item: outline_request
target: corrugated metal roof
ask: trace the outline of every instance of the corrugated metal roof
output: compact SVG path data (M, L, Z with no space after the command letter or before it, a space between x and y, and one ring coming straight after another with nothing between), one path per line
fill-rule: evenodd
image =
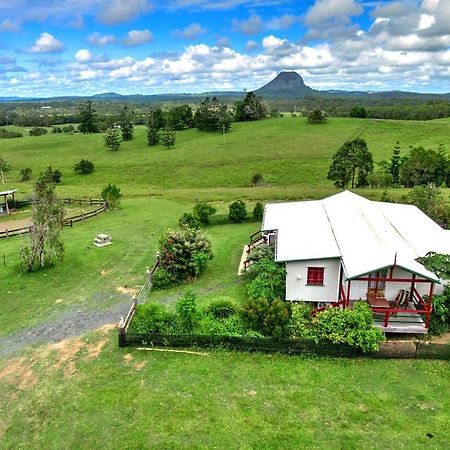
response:
M419 256L423 256L429 251L444 253L450 253L450 232L444 230L414 206L373 202L350 192L346 191L319 201L312 201L270 204L266 206L262 231L277 230L277 261L287 261L341 257L347 279L354 278L372 271L391 266L395 262L407 270L432 280L438 281L437 277L416 261Z
M0 196L9 195L17 192L18 190L16 189L12 189L14 190L11 190L0 192Z

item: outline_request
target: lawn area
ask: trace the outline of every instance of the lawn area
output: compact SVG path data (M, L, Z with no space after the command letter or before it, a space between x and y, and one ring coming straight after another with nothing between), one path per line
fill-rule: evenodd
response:
M125 199L120 210L114 212L110 211L63 231L63 238L66 246L65 261L56 268L21 274L19 253L21 244L27 242L27 236L0 240L0 256L5 255L6 267L0 264L0 284L4 293L1 300L0 319L3 324L0 335L6 335L15 330L33 325L56 317L69 308L85 307L92 308L103 308L125 298L119 287L139 287L144 281L146 267L153 265L158 237L166 227L174 227L182 213L191 210L193 204L153 198ZM211 225L206 231L212 242L214 257L203 276L191 287L199 293L199 302L204 302L214 294L242 298L244 294L243 287L239 282L237 271L243 247L251 233L258 229L258 223L246 223L238 225ZM185 287L181 286L164 291L156 291L151 294L152 298L169 303L176 300ZM113 237L114 245L99 249L93 245L93 239L100 231ZM228 208L226 204L217 204L218 212L224 214Z
M442 361L347 359L336 359L242 353L216 350L207 355L117 349L115 331L103 331L37 349L0 365L0 436L2 448L65 448L69 449L82 448L228 449L232 448L251 449L335 448L351 449L422 448L447 449L450 445L448 362Z

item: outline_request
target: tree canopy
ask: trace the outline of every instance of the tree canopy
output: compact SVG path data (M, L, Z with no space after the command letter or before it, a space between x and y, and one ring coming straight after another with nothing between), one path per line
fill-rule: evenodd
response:
M226 132L230 129L231 123L231 117L226 105L222 103L214 96L211 100L208 96L205 100L200 103L195 113L194 118L196 128L200 131L222 132L223 130Z
M90 100L82 102L79 106L79 116L80 124L78 128L80 132L85 134L88 133L97 133L99 130L97 120L97 115L95 110L93 106L93 102Z
M357 138L353 140L345 142L337 151L333 156L328 175L328 179L333 180L336 187L341 188L345 188L350 184L352 188L366 186L368 183L368 175L373 172L373 159L372 155L368 150L366 142L363 139Z
M239 122L244 121L250 121L259 120L267 117L268 114L267 109L263 102L261 97L257 97L253 92L247 92L244 100L238 101L235 104L235 120Z

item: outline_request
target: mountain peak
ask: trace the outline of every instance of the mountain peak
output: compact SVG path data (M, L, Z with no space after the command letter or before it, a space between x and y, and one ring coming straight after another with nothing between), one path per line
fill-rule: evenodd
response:
M296 72L292 71L283 71L277 75L274 79L264 86L254 92L267 97L290 98L302 98L314 95L318 92L305 85L303 78Z

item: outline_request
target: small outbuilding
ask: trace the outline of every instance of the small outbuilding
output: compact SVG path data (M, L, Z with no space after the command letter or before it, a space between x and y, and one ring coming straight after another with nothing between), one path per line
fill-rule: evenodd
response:
M15 208L15 194L17 191L17 189L11 189L13 190L9 190L1 192L0 193L0 215L5 214L10 214L11 210Z
M253 241L272 243L275 247L275 260L286 266L286 300L313 302L317 309L333 306L345 308L360 300L367 301L374 313L374 321L383 331L413 333L423 333L427 332L434 290L441 280L416 260L431 251L450 255L450 231L443 229L415 206L372 201L351 192L346 191L321 200L270 204L266 206L260 235L254 236Z

